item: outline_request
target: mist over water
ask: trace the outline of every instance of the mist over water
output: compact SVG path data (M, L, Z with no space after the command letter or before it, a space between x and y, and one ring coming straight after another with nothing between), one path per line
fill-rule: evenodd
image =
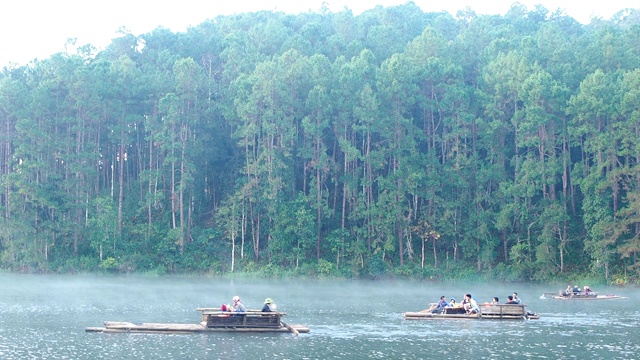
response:
M547 286L524 284L472 283L430 283L414 281L286 280L234 280L206 277L169 277L0 274L0 359L343 359L565 359L580 358L631 359L640 357L639 311L637 305L640 292L637 288L592 288L601 293L628 296L623 300L584 301L563 301L539 298L542 293L557 291L567 286L558 284ZM238 294L249 309L259 309L267 296L277 302L278 310L288 312L284 319L288 324L302 324L311 328L311 333L295 337L290 334L117 334L85 333L84 327L101 326L104 321L158 322L167 323L197 323L200 319L196 307L216 307L229 302ZM443 295L460 301L463 294L470 293L482 304L497 295L503 303L513 291L517 291L529 310L543 315L540 320L519 321L499 321L437 320L409 321L401 318L404 311L420 311Z

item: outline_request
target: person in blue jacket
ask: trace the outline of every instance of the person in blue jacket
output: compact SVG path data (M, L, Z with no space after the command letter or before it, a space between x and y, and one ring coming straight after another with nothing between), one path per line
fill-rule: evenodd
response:
M274 312L276 309L276 305L271 298L267 298L264 302L264 305L261 311L264 312Z

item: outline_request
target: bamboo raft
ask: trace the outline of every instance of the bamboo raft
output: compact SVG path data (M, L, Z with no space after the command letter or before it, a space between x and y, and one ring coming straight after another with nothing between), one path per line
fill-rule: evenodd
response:
M627 297L611 294L599 294L594 292L589 294L586 294L582 292L571 293L567 294L561 291L553 293L551 292L546 292L542 294L541 299L551 298L557 300L606 300L627 299Z
M445 308L442 313L434 313L426 311L416 312L407 312L403 313L404 319L409 320L449 319L478 320L484 319L499 320L520 320L539 319L540 315L531 313L527 311L525 305L519 304L485 304L480 306L480 311L476 314L467 314L463 312L461 308Z
M582 294L578 295L570 295L566 296L560 295L552 296L552 299L561 300L608 300L623 299L628 298L626 297L610 294L605 295L593 294L586 295Z
M230 312L223 312L216 308L197 308L201 313L201 322L197 324L159 323L147 323L137 324L129 322L105 321L103 327L86 327L85 332L122 333L181 334L216 332L250 332L291 333L297 336L300 333L309 333L310 329L302 325L290 325L283 322L282 317L287 314L283 312L263 312L250 310L244 313Z

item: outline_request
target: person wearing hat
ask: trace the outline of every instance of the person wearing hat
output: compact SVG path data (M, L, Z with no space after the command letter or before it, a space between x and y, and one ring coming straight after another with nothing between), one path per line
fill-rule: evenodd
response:
M246 307L242 303L239 296L234 296L233 299L233 310L236 312L246 312Z
M266 298L264 302L264 305L261 311L264 312L272 312L276 310L276 305L272 300L271 298Z

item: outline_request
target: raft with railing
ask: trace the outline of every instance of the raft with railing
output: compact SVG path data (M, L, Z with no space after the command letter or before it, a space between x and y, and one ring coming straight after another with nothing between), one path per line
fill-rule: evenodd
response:
M308 327L301 325L289 325L282 321L282 317L287 314L283 312L264 312L252 310L245 312L230 312L222 311L218 308L197 308L201 315L201 321L197 324L159 323L145 323L137 324L129 322L109 321L104 321L104 327L87 327L84 331L91 332L116 333L163 333L167 334L184 333L227 332L259 332L291 333L295 335L311 332Z
M472 314L468 314L460 307L445 308L440 312L433 312L426 310L418 312L407 312L403 313L404 319L409 320L451 319L457 319L478 320L482 319L505 320L539 319L540 315L529 312L524 304L484 304L479 306L479 312Z

